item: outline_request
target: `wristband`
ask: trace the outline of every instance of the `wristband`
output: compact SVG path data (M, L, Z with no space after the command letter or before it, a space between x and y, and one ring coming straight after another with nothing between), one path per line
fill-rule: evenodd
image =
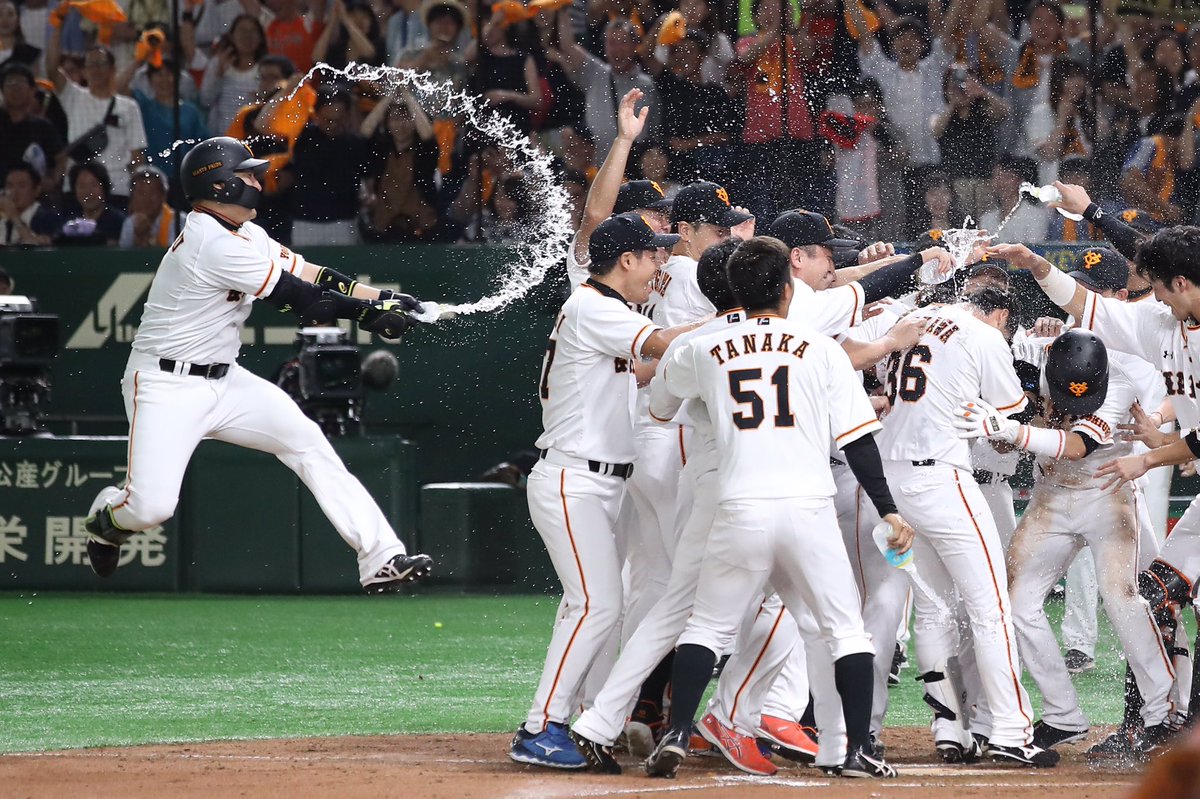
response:
M1200 437L1197 436L1197 431L1192 430L1183 439L1191 452L1196 458L1200 459Z
M1038 284L1051 302L1060 307L1065 307L1072 299L1079 284L1073 279L1052 265L1049 272L1045 277L1036 279Z
M1094 222L1103 216L1103 211L1097 203L1093 202L1083 211L1082 215L1084 219L1090 222Z
M1012 444L1019 448L1037 455L1058 458L1065 454L1066 434L1060 430L1054 430L1026 425L1021 425Z

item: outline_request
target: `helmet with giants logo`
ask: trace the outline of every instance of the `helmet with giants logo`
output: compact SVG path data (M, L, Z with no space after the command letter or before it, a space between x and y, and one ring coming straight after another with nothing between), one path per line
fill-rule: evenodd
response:
M253 172L256 176L264 173L268 165L266 160L256 158L247 145L233 137L214 137L201 142L186 154L180 165L180 176L181 187L187 200L192 203L207 200L238 205L247 208L256 208L261 194L260 190L248 185L235 172Z
M1054 340L1049 346L1044 375L1050 397L1055 407L1062 413L1074 416L1084 416L1095 412L1103 404L1107 391L1109 376L1109 358L1104 343L1093 333L1077 328L1065 332Z

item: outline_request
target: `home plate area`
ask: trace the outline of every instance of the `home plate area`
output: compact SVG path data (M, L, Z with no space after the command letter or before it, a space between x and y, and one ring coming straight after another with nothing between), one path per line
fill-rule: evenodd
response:
M97 799L125 799L140 796L204 797L284 797L294 799L323 796L374 799L384 796L427 797L431 799L554 799L572 797L628 797L685 794L689 797L763 797L809 795L839 799L878 797L1014 797L1046 799L1048 792L1069 787L1071 799L1125 797L1137 781L1141 767L1089 764L1082 755L1087 743L1062 748L1063 760L1056 769L1038 770L985 763L954 767L937 762L925 728L895 728L887 730L888 758L901 772L898 778L886 781L831 778L814 769L783 761L774 777L747 776L718 758L693 757L684 762L675 780L650 779L627 754L617 755L626 772L619 776L554 771L515 764L507 759L509 735L393 736L223 742L77 750L0 756L0 784L20 785L22 797L88 796ZM1091 737L1098 741L1108 731L1096 729Z

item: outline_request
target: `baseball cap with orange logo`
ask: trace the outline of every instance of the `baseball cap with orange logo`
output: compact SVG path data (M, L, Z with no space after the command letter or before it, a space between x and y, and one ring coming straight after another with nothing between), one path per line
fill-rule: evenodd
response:
M781 240L790 248L796 248L813 245L819 245L832 249L852 248L859 249L860 243L856 241L838 238L827 219L821 214L801 209L795 209L783 213L772 222L766 234Z
M1127 287L1129 272L1128 264L1125 258L1114 250L1104 247L1089 248L1078 255L1072 267L1067 274L1088 288L1097 291L1117 291Z
M620 188L614 207L614 215L642 209L647 209L667 212L671 206L671 200L665 197L663 190L656 181L646 180L634 180L623 184Z
M752 214L735 209L731 205L727 191L719 185L708 181L700 181L681 188L676 195L671 207L671 223L686 222L692 224L707 223L723 227L733 227L752 218Z
M600 224L593 232L589 240L589 256L594 263L620 257L623 253L672 248L681 238L676 234L657 234L640 214L630 212L612 216Z

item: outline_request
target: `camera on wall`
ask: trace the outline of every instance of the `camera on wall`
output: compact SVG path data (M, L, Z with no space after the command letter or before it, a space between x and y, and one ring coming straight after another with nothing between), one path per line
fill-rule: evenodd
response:
M41 409L48 402L51 393L50 366L60 347L58 315L37 313L36 300L20 295L0 295L0 435L15 436L35 434L41 431Z
M295 342L298 351L296 357L281 367L276 383L294 399L306 416L317 422L326 436L336 437L362 434L361 414L366 400L366 389L384 389L394 380L398 372L398 360L389 352L381 350L372 353L364 359L357 345L353 344L346 330L336 327L308 327L299 329Z

